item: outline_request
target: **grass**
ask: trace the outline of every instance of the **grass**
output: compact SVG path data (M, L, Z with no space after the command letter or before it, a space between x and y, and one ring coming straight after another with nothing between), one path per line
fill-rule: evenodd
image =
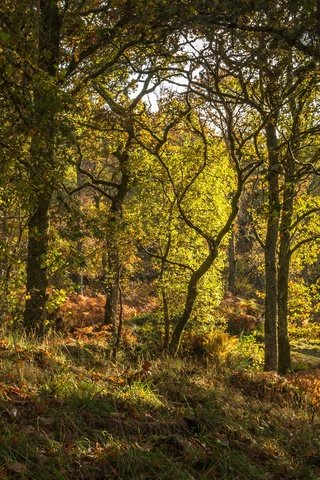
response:
M193 357L190 353L183 358L164 357L145 360L131 348L129 358L122 352L117 363L110 361L110 346L100 339L53 338L41 344L20 338L14 343L10 337L3 336L0 345L0 479L65 480L69 479L174 480L208 480L315 480L320 478L319 456L320 444L319 408L313 390L316 380L309 381L307 393L300 373L285 379L276 375L259 372L260 350L253 338L244 340L229 359L229 365L217 365L217 362Z

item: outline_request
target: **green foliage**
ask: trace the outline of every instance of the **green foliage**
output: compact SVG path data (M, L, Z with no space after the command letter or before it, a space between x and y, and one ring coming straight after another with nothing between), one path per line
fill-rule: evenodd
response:
M134 316L130 321L130 326L137 335L138 339L139 349L142 356L154 353L159 351L161 347L161 335L163 328L161 321L161 314L153 313L151 314L145 314Z
M194 132L192 124L182 120L178 127L170 132L166 145L158 156L149 154L142 150L137 151L132 160L132 171L135 176L135 190L126 207L125 217L135 231L138 239L146 249L159 256L151 259L153 268L158 277L158 294L160 298L164 291L169 305L170 317L180 316L184 306L187 286L190 276L190 268L196 269L207 253L207 245L203 238L188 226L180 214L177 199L186 188L182 207L191 222L213 235L219 230L225 221L230 209L228 198L234 186L233 172L223 145L211 138L213 132L207 131L206 144L201 136ZM212 310L220 301L223 293L222 272L225 265L224 251L205 277L201 279L198 290L198 295L193 315L200 322L212 321ZM154 131L160 125L169 106L163 104L161 114L157 114L158 125L153 127ZM151 142L146 126L145 143ZM166 255L170 263L161 260ZM195 115L194 122L200 121ZM135 155L139 160L135 165ZM143 156L143 168L141 162Z
M261 370L263 363L263 347L257 340L258 336L255 334L241 336L231 356L231 360L230 360L232 368L247 369L257 371Z
M294 341L305 340L310 343L319 343L320 335L320 325L317 323L308 323L305 325L300 326L295 324L289 326L289 330L290 338Z
M290 300L289 301L289 319L292 324L298 326L302 327L308 324L308 322L312 319L313 313L312 296L309 287L304 283L303 279L298 278L289 283Z
M53 289L51 293L50 298L48 302L48 313L52 313L58 310L61 305L66 301L67 297L67 291L64 289Z

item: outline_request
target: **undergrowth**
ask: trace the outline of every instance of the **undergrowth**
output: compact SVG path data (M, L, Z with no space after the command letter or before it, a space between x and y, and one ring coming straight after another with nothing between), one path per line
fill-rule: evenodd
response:
M135 480L148 479L295 480L315 480L320 478L319 456L320 444L319 411L320 388L316 370L305 374L291 374L286 378L270 373L259 372L261 361L261 350L254 336L230 340L229 336L212 334L203 342L189 338L189 349L182 358L144 356L131 344L129 356L126 344L117 362L111 361L109 340L102 335L82 334L73 338L54 337L44 342L31 341L21 337L3 336L0 345L0 479L68 480L73 479L112 479ZM192 345L204 349L201 355L192 351Z

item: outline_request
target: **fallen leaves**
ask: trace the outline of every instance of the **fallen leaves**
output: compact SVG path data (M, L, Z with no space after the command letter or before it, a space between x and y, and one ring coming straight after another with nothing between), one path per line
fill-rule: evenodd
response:
M10 463L6 465L7 469L13 472L18 473L25 473L29 470L28 469L27 465L17 462L13 463Z
M19 403L24 402L21 404L24 404L26 400L30 398L30 393L21 388L14 385L8 385L2 382L0 382L0 396L1 396L6 400L11 400L12 402Z

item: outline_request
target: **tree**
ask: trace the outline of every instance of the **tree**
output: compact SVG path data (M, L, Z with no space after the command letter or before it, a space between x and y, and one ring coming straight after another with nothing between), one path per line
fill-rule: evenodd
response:
M248 145L252 139L252 133L247 134L247 128L240 141L238 135L244 125L240 110L236 113L238 106L227 101L220 83L221 77L218 67L211 79L215 88L210 97L204 93L206 89L205 82L200 85L196 82L190 81L187 88L186 98L189 109L182 115L189 119L190 126L195 135L199 137L202 144L202 160L198 167L193 166L194 174L187 176L181 186L176 180L165 155L165 150L171 129L176 121L166 123L161 136L148 127L147 131L154 143L147 147L150 154L154 155L166 174L172 189L179 214L185 225L199 237L206 246L206 253L192 271L188 281L186 297L182 313L173 331L170 346L171 351L178 352L183 332L191 317L198 293L198 284L217 259L221 243L230 230L238 210L238 203L243 186L259 163L254 154L250 154ZM234 170L235 186L228 203L229 211L213 232L210 228L210 224L201 225L198 218L194 218L189 214L187 205L189 197L197 186L200 178L205 174L207 166L214 151L209 148L216 134L203 120L204 112L210 122L222 131L227 154ZM208 103L204 106L200 103L196 109L197 101L192 109L192 99L196 99L195 92L195 86L199 88L198 98L206 98ZM194 107L197 112L197 120L193 120L192 113ZM192 78L190 73L194 68L193 64L188 73L188 79ZM247 149L246 162L241 161Z
M287 303L287 297L283 290L284 286L283 278L287 277L284 257L285 245L285 225L288 221L288 210L293 199L292 190L298 178L289 172L290 158L288 151L284 152L278 132L283 132L284 138L291 137L299 122L296 110L289 123L287 104L293 107L294 99L302 100L306 94L312 96L314 80L313 68L314 64L299 53L283 51L281 42L273 37L267 38L258 33L247 36L240 32L220 37L217 32L207 33L208 45L205 43L204 54L201 58L207 72L213 72L219 67L225 78L234 78L233 82L229 81L223 93L226 99L247 106L248 114L257 126L254 135L257 154L266 164L266 175L269 211L264 245L265 257L266 294L265 299L265 369L284 369L279 366L286 362L289 366L289 347L286 323L282 312L278 323L278 311L284 312L283 303ZM283 202L281 202L283 167L288 172L284 184ZM280 240L281 259L278 263L278 244L280 227L283 233ZM214 87L209 85L203 95L214 95ZM214 53L215 62L219 59L218 67L212 61L206 50ZM278 340L282 358L278 366ZM202 80L195 83L196 88L201 87ZM314 129L314 124L309 131L309 139ZM281 279L279 293L278 274ZM304 78L308 85L303 84ZM281 306L279 311L279 298ZM287 360L282 359L285 355Z
M82 2L67 2L63 5L51 0L41 0L37 8L30 8L28 2L17 2L7 8L5 13L1 18L6 28L6 37L11 39L10 47L16 58L27 86L20 95L15 84L12 88L9 78L5 79L7 89L12 92L12 102L15 109L28 119L27 127L30 140L29 157L26 170L30 180L30 216L28 224L28 258L27 262L26 301L24 316L24 323L27 330L39 334L43 333L46 320L47 288L48 284L46 258L48 247L49 210L54 191L60 188L61 180L65 166L62 158L58 159L55 154L56 141L59 135L66 136L70 135L70 127L64 122L75 95L91 80L112 71L117 64L122 65L129 49L139 45L143 48L164 38L162 30L150 31L150 22L142 27L141 23L137 21L130 2L114 2L96 9L94 1L84 11ZM24 22L24 33L28 41L23 44L21 35L18 31L21 18Z
M190 279L203 263L208 255L207 242L199 232L207 230L218 230L228 217L229 204L228 197L233 189L233 172L222 141L217 140L213 132L204 126L197 111L184 111L183 97L162 105L160 111L153 115L152 125L144 124L145 136L139 140L143 150L147 149L149 160L143 163L149 167L146 171L139 174L139 198L135 198L135 218L142 218L140 244L145 252L159 264L159 278L158 283L163 306L164 330L164 348L168 348L170 342L173 352L171 330L174 317L178 319L175 329L179 323L185 309L188 298ZM223 288L219 270L209 266L210 272L204 279L206 271L198 278L195 287L196 291L186 324L197 317L198 325L206 321L214 307L221 298ZM169 109L174 118L180 108L181 118L168 123ZM223 263L223 259L219 258L219 268Z
M48 213L53 192L53 184L51 176L55 169L54 146L56 126L55 119L59 109L59 104L56 91L51 81L56 75L59 60L60 32L61 25L57 1L43 0L39 2L38 23L38 60L37 67L39 71L38 83L34 85L34 131L30 146L30 163L32 167L33 182L32 203L33 212L28 223L28 250L26 287L27 291L24 315L24 324L27 330L39 334L44 334L44 329L46 312L45 311L47 295L47 267L45 258L48 248Z

